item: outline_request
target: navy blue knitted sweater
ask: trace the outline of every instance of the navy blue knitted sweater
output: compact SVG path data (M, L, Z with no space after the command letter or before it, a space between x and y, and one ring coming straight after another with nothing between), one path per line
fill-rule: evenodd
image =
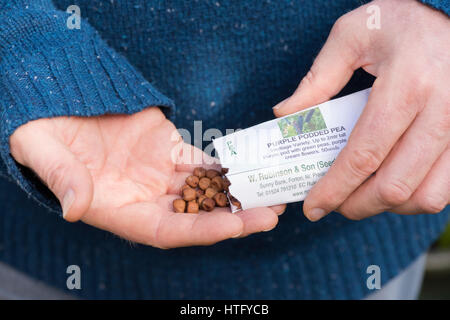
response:
M273 118L271 107L291 93L307 70L324 42L333 23L338 17L363 3L359 0L242 0L165 1L149 0L0 0L0 173L5 178L0 179L0 260L34 277L66 291L66 266L77 264L82 269L82 289L73 293L86 298L361 298L368 293L366 267L373 264L381 266L383 284L397 274L430 245L448 221L448 214L405 216L386 213L358 222L348 220L337 214L331 214L318 223L311 223L303 216L300 203L289 206L275 230L238 240L230 240L208 247L183 248L166 251L139 245L134 246L108 233L81 223L67 224L57 213L61 212L55 197L26 169L14 162L9 152L8 138L17 127L33 119L63 115L89 116L110 113L133 113L155 104L171 109L170 118L179 127L192 129L194 120L202 119L204 125L221 129L246 127ZM359 70L341 94L347 94L370 86L374 79ZM66 8L73 3L80 6L83 19L80 29L68 29ZM428 4L450 14L449 0L423 0Z

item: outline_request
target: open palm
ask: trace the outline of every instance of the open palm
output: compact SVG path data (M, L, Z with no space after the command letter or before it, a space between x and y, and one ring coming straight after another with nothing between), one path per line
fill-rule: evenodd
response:
M81 220L96 227L110 231L126 239L162 248L196 245L207 245L229 238L272 229L278 221L277 215L284 210L284 206L251 209L233 215L227 208L217 208L211 212L201 212L197 214L175 213L172 208L172 201L179 196L179 191L186 178L196 166L217 167L216 163L207 165L204 160L210 160L203 152L183 142L174 125L164 117L159 108L152 107L133 115L108 115L90 118L72 117L62 117L32 121L18 128L10 138L11 152L16 161L34 170L60 200L63 206L65 219L69 221ZM204 163L193 163L200 158Z

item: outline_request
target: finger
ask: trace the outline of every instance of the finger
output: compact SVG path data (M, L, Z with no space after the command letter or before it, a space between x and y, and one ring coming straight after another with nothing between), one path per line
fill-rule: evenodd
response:
M242 220L238 217L226 210L215 210L211 212L195 214L173 212L171 205L176 196L164 196L156 203L143 202L131 204L114 210L92 210L84 217L83 221L94 226L111 232L128 240L165 249L179 247L201 245L210 245L222 240L238 236L243 232Z
M398 85L397 73L395 71L388 79L377 78L370 94L368 102L353 130L346 145L336 159L325 176L318 181L309 192L304 202L304 214L312 221L316 221L337 208L371 175L377 170L394 145L413 120L417 112L417 106L420 102L411 100L410 92L399 90Z
M308 107L327 101L341 90L349 80L356 69L362 65L361 54L365 45L362 40L368 38L361 34L367 29L359 26L365 18L361 20L358 13L352 12L338 19L332 29L325 44L319 53L310 69L306 75L301 81L298 87L292 96L277 104L273 109L276 116L281 117L301 110Z
M238 212L234 214L241 219L243 223L243 231L239 238L245 237L253 233L264 232L270 231L277 225L278 221L278 216L275 211L266 207L262 207L258 208L249 209Z
M441 116L445 111L445 103L434 103L430 101L427 106L416 118L383 162L376 174L369 179L347 198L338 210L345 215L357 219L362 219L404 204L409 199L425 178L430 169L446 148L449 140L447 119Z
M287 205L286 204L282 204L280 205L270 206L269 208L273 210L277 215L282 215L285 211L287 207Z
M221 167L217 159L210 156L205 153L201 150L189 144L183 142L179 152L178 157L176 161L176 171L191 172L197 167L202 167L206 169L211 169L220 170Z
M273 214L279 215L283 214L286 209L286 204L279 205L268 207L269 211L265 210L268 208L262 208L264 209L261 214L256 213L256 215L253 211L248 214L239 215L243 220L245 227L245 234L244 236L254 232L267 231L271 230L274 222ZM185 184L185 179L191 174L189 173L182 172L176 174L173 184L169 187L168 193L179 196L180 191L181 187ZM221 210L219 207L214 210ZM167 210L171 210L170 206ZM225 209L229 212L229 209Z
M286 204L281 204L283 205L278 205L267 208L258 208L261 210L248 210L242 211L236 214L242 219L244 226L244 230L241 236L242 238L252 233L271 230L276 225L278 220L275 216L283 214L286 208ZM174 182L168 191L170 194L174 194L179 196L179 191L181 187L185 184L185 180L191 173L180 172L182 173L176 173L175 177ZM220 210L224 210L227 212L231 211L227 208L223 209L221 208L217 208L213 211ZM170 205L167 209L172 210Z
M159 246L166 248L171 248L175 247L201 245L211 245L217 242L230 238L235 238L239 236L243 233L244 229L243 223L241 219L230 212L228 208L218 208L210 212L206 212L202 211L198 214L188 214L190 213L180 214L175 213L168 215L163 215L156 234L154 242Z
M450 203L450 149L447 149L436 162L421 184L407 202L400 206L394 208L389 211L402 214L434 213L440 212Z
M29 131L34 126L27 126L24 130L18 131L18 136L14 137L21 142L20 155L16 159L19 163L32 169L41 179L55 195L59 200L61 204L64 219L71 222L78 221L90 207L93 196L93 184L91 176L85 165L77 159L75 155L62 143L47 133L36 130Z

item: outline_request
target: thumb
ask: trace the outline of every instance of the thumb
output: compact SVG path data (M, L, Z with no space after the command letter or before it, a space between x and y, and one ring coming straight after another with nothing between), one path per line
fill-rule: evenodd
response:
M301 81L293 95L279 103L273 108L274 114L278 117L284 116L304 109L317 104L327 101L338 93L350 79L353 73L361 64L359 60L362 45L360 40L361 38L357 33L365 29L359 26L360 21L351 14L346 14L336 21L325 44L319 53L310 69L306 75Z
M16 131L11 138L11 152L13 156L19 163L32 169L41 179L55 195L59 200L61 204L64 219L71 222L78 221L90 207L93 196L93 184L91 176L85 165L77 159L75 155L69 150L67 146L46 132L42 132L38 130L23 130L19 132Z

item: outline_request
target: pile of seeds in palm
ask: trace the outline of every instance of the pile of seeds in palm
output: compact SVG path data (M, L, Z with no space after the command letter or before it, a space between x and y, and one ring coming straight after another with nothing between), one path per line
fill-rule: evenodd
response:
M182 198L176 199L173 202L174 211L180 213L197 213L201 210L207 211L211 211L216 207L230 207L230 200L234 206L241 209L241 205L239 201L229 194L228 188L230 184L229 180L225 176L228 170L223 168L220 172L213 169L207 169L200 167L196 167L193 172L193 175L188 176L185 181L185 185L181 189L181 194Z

